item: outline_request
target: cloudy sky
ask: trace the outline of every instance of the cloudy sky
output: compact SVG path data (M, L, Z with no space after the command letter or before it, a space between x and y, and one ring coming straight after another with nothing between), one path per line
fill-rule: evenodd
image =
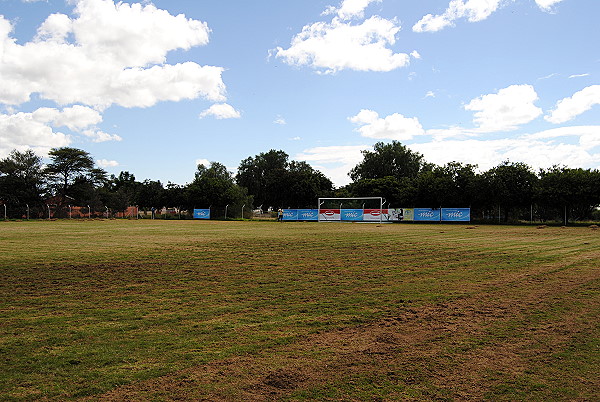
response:
M454 161L476 164L484 171L505 160L527 163L536 169L559 164L573 167L600 168L600 48L597 28L600 11L599 0L348 0L338 1L224 0L220 1L186 0L127 1L95 0L0 0L0 158L14 149L32 149L44 156L51 147L70 146L87 150L108 173L132 172L138 180L151 179L184 184L192 180L197 162L217 161L234 170L242 159L272 149L283 150L296 160L304 160L323 172L339 186L349 183L347 172L361 160L361 150L370 149L375 142L397 140L424 155L427 161L439 164Z

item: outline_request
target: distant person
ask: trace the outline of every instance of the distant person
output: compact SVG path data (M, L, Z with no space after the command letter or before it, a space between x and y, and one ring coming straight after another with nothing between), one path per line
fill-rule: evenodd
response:
M283 211L280 207L278 210L277 221L279 221L279 222L283 221Z

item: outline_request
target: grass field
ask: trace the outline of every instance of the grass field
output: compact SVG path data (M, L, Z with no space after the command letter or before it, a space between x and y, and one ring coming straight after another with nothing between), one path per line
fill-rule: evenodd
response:
M191 399L232 400L296 399L358 400L453 400L476 399L505 400L600 400L600 330L600 230L581 228L442 225L242 222L146 221L104 221L0 222L0 400L64 399L149 400Z

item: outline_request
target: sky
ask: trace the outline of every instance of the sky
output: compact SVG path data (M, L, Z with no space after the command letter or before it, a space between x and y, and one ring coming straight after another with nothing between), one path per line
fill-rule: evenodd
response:
M286 151L291 160L306 161L340 187L351 182L347 172L362 160L361 151L371 149L374 143L396 140L423 155L426 161L440 165L453 161L477 165L482 172L507 160L526 163L535 170L555 165L600 169L600 36L597 29L600 13L600 0L322 0L300 1L262 0L158 0L154 1L72 0L0 0L0 157L5 157L14 149L30 149L44 157L51 148L67 146L84 149L110 174L128 171L141 181L147 179L184 184L191 182L198 163L220 162L234 173L242 160L273 149Z

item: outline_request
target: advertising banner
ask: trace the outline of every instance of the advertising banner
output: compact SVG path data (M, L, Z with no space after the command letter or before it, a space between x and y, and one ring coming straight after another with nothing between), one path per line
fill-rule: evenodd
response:
M297 219L301 221L318 221L319 219L319 210L315 209L299 209Z
M194 209L193 214L193 218L196 219L210 219L210 209Z
M414 209L412 208L406 208L402 209L403 216L402 220L405 221L414 221Z
M470 222L470 208L442 208L442 221L453 221L466 222Z
M288 209L284 209L283 212L283 220L286 221L294 221L298 220L298 210Z
M440 221L440 209L422 208L414 208L414 221Z
M342 209L341 212L341 220L344 221L362 221L364 216L363 209Z
M364 209L364 213L363 220L366 221L375 221L379 222L380 220L386 222L390 220L390 217L388 209Z
M394 208L396 209L391 209L383 210L384 212L382 221L387 222L399 222L403 220L403 209L401 208Z
M320 209L319 211L319 215L318 219L321 221L339 221L341 220L341 216L340 209Z

